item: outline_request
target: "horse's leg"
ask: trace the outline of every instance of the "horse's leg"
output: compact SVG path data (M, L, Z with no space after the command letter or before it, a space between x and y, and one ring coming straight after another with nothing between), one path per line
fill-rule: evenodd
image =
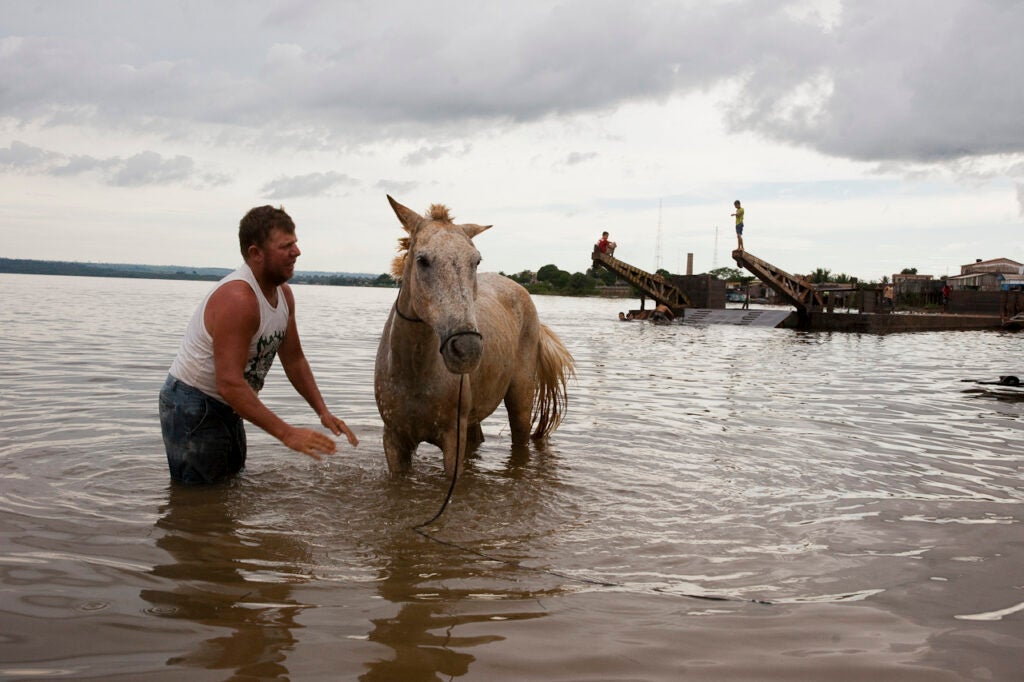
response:
M453 419L451 426L443 435L441 441L441 447L443 455L445 474L450 477L454 473L457 460L460 471L463 466L468 446L468 438L473 430L468 426L469 408L468 403L464 408L459 419Z
M416 444L409 439L399 436L393 429L385 427L383 434L383 444L390 474L395 475L408 473L411 469L412 455L416 449Z
M513 445L520 445L528 443L530 439L531 421L531 414L534 396L534 387L533 382L517 376L511 383L508 391L505 396L504 401L509 420L511 436Z
M470 425L467 431L467 444L468 448L473 449L485 441L485 438L482 429L481 424L479 422Z

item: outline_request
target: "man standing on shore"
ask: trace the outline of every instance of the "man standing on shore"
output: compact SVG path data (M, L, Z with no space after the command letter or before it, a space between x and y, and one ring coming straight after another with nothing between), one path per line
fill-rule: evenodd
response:
M291 426L270 410L257 395L277 354L290 382L319 416L321 423L335 435L344 434L354 447L359 441L350 429L327 409L301 346L295 320L294 294L286 282L292 277L299 252L293 220L282 209L264 206L251 209L239 224L239 240L244 264L219 282L194 312L159 397L161 427L172 479L188 483L210 483L235 475L246 463L246 440L242 419L252 422L292 449L318 459L335 451L335 442L321 431Z
M744 211L739 200L734 201L735 212L730 215L735 217L735 228L738 241L738 251L744 251L743 239L742 235L744 226Z

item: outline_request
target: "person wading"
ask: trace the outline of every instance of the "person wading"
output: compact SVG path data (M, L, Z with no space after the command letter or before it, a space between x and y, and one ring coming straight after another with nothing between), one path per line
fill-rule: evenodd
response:
M251 209L239 223L239 241L244 264L217 284L194 312L159 396L161 426L171 478L186 483L210 483L233 476L243 468L246 458L246 439L242 419L250 421L292 449L317 459L336 450L331 437L317 430L293 426L271 411L257 396L277 354L290 382L334 435L344 435L353 447L359 441L346 424L327 409L302 349L296 324L294 293L286 283L293 275L299 251L293 221L283 209L264 206Z

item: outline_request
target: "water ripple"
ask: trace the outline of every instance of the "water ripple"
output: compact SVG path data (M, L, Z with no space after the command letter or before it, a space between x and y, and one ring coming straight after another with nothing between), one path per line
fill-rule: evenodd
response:
M447 487L437 448L420 446L409 478L393 481L386 472L372 385L376 343L395 291L297 286L303 344L327 402L363 440L319 465L250 427L248 470L229 485L199 492L168 486L155 398L193 307L208 287L207 283L97 280L52 281L44 288L32 277L0 276L8 293L0 366L0 584L25 597L4 617L66 617L66 612L215 622L226 617L244 632L260 614L287 621L282 611L350 608L388 618L380 604L423 609L431 629L467 624L442 612L450 603L476 604L475 627L537 616L479 605L539 602L542 598L599 591L598 581L639 599L665 594L768 600L791 607L866 601L941 631L952 618L998 623L1019 611L1020 536L1024 483L1020 460L1024 404L966 393L961 379L1024 373L1007 363L1024 356L1024 336L974 332L874 336L719 326L663 325L615 321L624 301L537 298L540 315L565 341L579 363L566 420L547 444L512 448L502 408L482 425L486 438L463 473L450 506L425 539L409 529L435 513ZM316 420L276 366L261 397L287 419L312 426ZM370 632L358 617L347 620L332 641L378 640L385 624ZM65 603L38 600L60 591ZM146 621L157 640L166 630ZM974 604L982 593L994 610Z

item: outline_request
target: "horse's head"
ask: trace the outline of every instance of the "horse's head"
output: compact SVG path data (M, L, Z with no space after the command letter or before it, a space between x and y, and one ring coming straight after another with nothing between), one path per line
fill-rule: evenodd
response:
M409 236L400 240L400 253L393 265L393 273L401 282L402 291L396 305L400 317L424 322L436 332L446 367L451 373L464 374L472 371L480 364L483 340L478 330L475 307L477 291L477 268L481 257L471 239L490 227L471 224L453 225L447 207L435 203L426 217L419 215L388 196L388 200Z

